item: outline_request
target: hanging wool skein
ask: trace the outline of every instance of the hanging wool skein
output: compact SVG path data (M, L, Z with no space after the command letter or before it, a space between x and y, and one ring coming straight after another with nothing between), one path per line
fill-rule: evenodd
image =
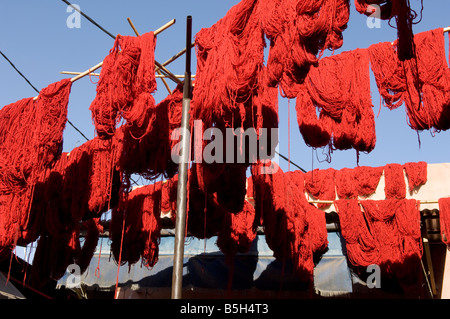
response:
M111 247L113 256L117 263L121 266L128 263L130 267L138 261L142 256L142 261L146 267L152 267L157 263L159 255L159 245L161 226L161 182L136 188L129 193L123 192L117 208L113 209L110 230Z
M145 133L145 130L151 127L151 122L155 120L155 102L152 94L156 89L156 84L154 62L154 54L156 39L152 31L138 37L124 36L118 35L112 48L104 60L97 88L97 93L90 107L98 136L105 140L112 137L121 118L125 120L133 136L138 137Z
M158 104L161 106L166 105L163 109L167 109L168 119L168 144L170 147L170 152L174 151L175 147L179 140L175 139L173 135L176 129L181 128L182 111L183 91L183 87L180 83L172 92L172 94L168 96L162 101ZM169 177L175 176L178 171L178 164L173 162L170 156L166 169L166 172Z
M53 202L59 202L61 213L71 216L71 220L78 221L90 217L99 217L103 212L116 205L118 198L118 189L120 185L120 179L119 172L114 168L117 161L117 155L111 140L103 140L97 137L74 149L69 153L64 153L60 160L50 174L49 180L47 182L47 196L53 196ZM55 181L50 182L51 178Z
M418 189L420 186L424 185L427 181L427 163L422 161L423 162L411 163L405 163L403 166L407 179L408 177L408 182L410 193L412 194L414 190Z
M176 211L177 193L178 179L178 175L174 175L174 176L163 183L161 193L161 210L162 214L169 214L171 220L175 225L176 217Z
M385 187L385 195L386 199L390 199L395 198L400 199L405 198L406 194L406 186L404 174L403 169L403 165L394 163L392 164L388 164L384 167Z
M249 251L253 242L256 237L256 230L254 227L255 211L253 206L247 201L245 201L242 211L237 213L227 212L224 217L223 229L218 234L217 245L224 254L228 256L233 256L237 253L245 253Z
M103 226L99 222L99 218L94 218L85 221L81 224L74 224L66 230L66 233L55 236L43 231L40 235L33 260L33 266L30 273L30 278L32 286L39 288L49 283L50 280L58 280L63 277L67 270L69 265L74 264L80 266L80 274L83 274L88 268L97 246L99 235L103 230ZM82 246L80 240L80 232L85 231L84 241Z
M420 33L415 36L415 42L417 50L417 58L406 62L405 73L407 86L407 90L403 95L409 121L409 125L416 130L421 130L433 128L437 130L446 130L450 128L450 86L450 77L448 71L448 66L445 53L445 42L442 30L440 28Z
M379 183L380 178L383 172L383 167L378 167L358 166L352 169L348 168L344 168L340 170L335 170L334 175L334 180L336 188L336 193L339 199L356 199L360 196L363 197L367 197L375 192ZM330 199L332 196L330 190Z
M450 198L440 198L438 202L439 206L439 215L440 227L441 239L443 243L447 245L447 247L449 247L450 241Z
M225 209L219 204L217 197L217 193L205 191L204 192L199 184L197 170L199 164L194 163L188 174L188 205L187 230L190 235L201 239L210 238L218 234L221 230L223 226L225 217L227 213Z
M112 145L112 140L103 140L97 137L72 150L69 154L64 152L54 166L36 186L33 201L30 212L30 217L32 221L22 234L25 240L29 242L39 237L38 246L35 255L34 271L33 280L38 284L44 284L51 279L58 280L63 276L68 265L75 263L80 266L81 272L86 270L95 250L102 227L99 222L101 214L117 204L120 183L119 174L114 168L116 160ZM81 248L80 235L80 229L86 229L86 234L84 243ZM41 271L44 275L40 276Z
M335 178L336 192L339 199L352 198L357 198L358 196L357 181L355 177L355 170L348 168L343 168L343 169L335 171Z
M361 201L365 217L372 233L375 236L380 256L380 266L385 274L396 277L404 289L408 289L412 285L416 285L419 272L420 261L423 253L420 226L420 213L417 201L413 199L388 199L379 201L369 200Z
M373 233L369 230L360 207L357 199L338 199L334 203L338 213L341 231L342 235L345 240L345 245L348 259L353 266L360 267L366 267L372 264L380 264L379 248Z
M278 92L276 88L268 86L268 78L267 71L264 65L264 50L265 44L263 31L260 25L263 1L245 0L232 7L225 16L210 28L200 30L196 36L197 60L197 70L191 110L191 122L201 119L203 126L203 133L210 128L221 131L222 135L226 137L228 142L240 143L240 147L224 148L223 154L224 158L212 163L203 162L197 169L199 185L204 192L211 193L217 193L217 198L226 209L236 213L242 210L245 191L245 177L243 173L249 165L260 154L252 154L248 142L243 146L244 133L249 129L255 130L259 152L263 147L265 152L272 155L276 145L260 145L261 136L259 130L263 128L268 130L266 137L270 137L270 128L278 128ZM203 142L201 151L212 146L214 142ZM238 199L230 200L234 191L239 193ZM229 165L228 156L233 157L235 165ZM237 154L244 156L243 162L236 160ZM226 131L230 129L234 131L230 138ZM226 186L232 183L238 186L232 189ZM229 150L234 150L234 154L226 154ZM235 133L240 129L241 133Z
M249 124L244 125L245 120L251 120L252 102L252 97L257 91L257 82L258 74L263 65L264 59L264 40L263 33L258 24L258 16L256 12L257 0L244 0L230 9L224 17L211 27L202 29L197 33L195 39L197 55L197 69L192 103L191 120L201 119L206 127L212 127L216 124L221 124L226 127L240 127L247 128Z
M140 138L135 138L128 126L123 125L117 129L112 141L118 155L117 170L123 173L125 178L129 178L133 174L138 174L149 180L154 180L161 175L170 176L174 174L174 168L168 169L170 156L169 131L168 127L169 123L167 105L161 102L154 108L155 116L158 120L148 124L147 131Z
M317 67L311 68L303 84L298 86L298 92L296 105L297 117L300 131L307 145L314 147L322 147L330 143L334 148L343 150L353 148L360 152L371 152L375 146L376 139L373 109L370 92L369 58L366 50L357 49L321 59Z
M29 213L34 187L46 170L52 167L61 154L62 148L63 132L67 119L67 109L71 87L71 83L68 78L52 84L41 90L37 100L29 97L3 107L0 112L0 217L1 230L0 235L0 259L8 254L18 240L22 237L21 232L30 227L31 218Z
M449 112L450 98L449 92L450 80L445 53L445 44L441 28L417 34L415 38L415 45L417 49L417 56L413 59L406 61L400 61L395 53L396 47L387 42L371 45L368 50L372 69L374 73L378 89L386 106L390 109L394 109L405 103L410 127L417 131L434 128L438 130L447 130L450 126L450 116Z
M174 150L178 140L172 137L173 131L181 126L181 120L183 93L182 85L178 85L168 96L155 106L148 103L145 113L147 118L140 127L142 132L135 136L136 129L134 126L126 125L121 126L117 131L113 139L118 148L119 157L118 162L118 170L124 173L128 178L133 174L138 174L150 180L155 180L158 176L163 175L170 178L176 174L179 165L171 160L171 151ZM141 93L151 100L153 97L147 93Z
M335 201L338 212L342 234L344 238L349 261L354 266L356 271L366 272L366 267L374 263L381 267L382 274L399 279L402 286L406 289L412 284L416 284L422 253L422 248L420 228L420 214L417 201L412 199L368 200L360 201L363 209L359 206L357 199L344 199Z
M254 194L256 218L261 217L267 244L274 252L274 257L281 261L289 260L293 263L296 274L307 283L312 280L314 266L313 255L323 253L326 249L328 244L325 217L325 213L308 203L304 194L304 174L300 171L284 173L279 169L275 174L260 174L261 164L252 166L253 190Z
M236 135L234 129L221 127L220 132L225 132L225 136L214 133L214 139L207 134L203 124L201 130L194 127L193 148L193 154L201 154L200 162L195 159L195 168L193 172L198 175L196 179L201 191L206 194L214 194L218 202L225 210L236 213L242 210L244 203L246 191L246 172L249 162L246 158L249 154L250 147L258 145L248 145L257 141L251 139L249 144L247 141L242 142L245 138L245 133L238 129ZM220 154L225 158L216 159L211 153ZM196 136L200 132L202 137ZM229 134L230 130L234 133ZM243 147L244 142L246 147Z
M412 30L413 20L417 15L411 8L409 0L355 0L355 7L358 12L370 16L385 20L390 20L395 17L398 39L398 46L397 55L399 60L403 61L415 58L416 55L414 43L414 35Z
M270 85L275 86L280 83L285 96L293 99L296 94L292 87L292 83L302 83L311 65L316 65L318 61L318 54L327 49L335 50L341 47L343 42L342 33L346 28L349 17L349 0L323 0L319 1L311 0L306 1L292 0L285 1L279 0L275 1L260 1L260 23L265 35L270 41L270 47L267 65Z
M375 192L379 183L381 176L383 173L383 167L358 166L354 168L354 175L357 182L357 191L358 195L363 197L367 197Z
M331 201L335 200L336 196L335 184L334 179L335 175L335 171L332 167L328 169L324 170L315 169L312 171L307 172L304 179L305 183L305 189L314 199ZM317 205L320 208L326 208L332 204L325 204L321 203Z

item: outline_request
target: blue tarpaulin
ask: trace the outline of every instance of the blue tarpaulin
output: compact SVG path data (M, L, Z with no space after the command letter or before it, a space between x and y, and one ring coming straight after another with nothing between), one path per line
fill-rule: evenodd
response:
M187 237L184 249L183 285L184 296L201 298L240 297L254 298L263 297L282 297L303 296L307 297L313 294L326 297L333 296L343 296L352 293L352 277L342 250L341 239L338 233L330 232L328 236L328 250L320 259L314 268L314 281L311 286L301 280L294 274L290 263L275 260L273 253L267 245L264 235L258 235L254 241L250 251L244 254L237 254L233 259L232 267L223 254L216 245L216 236L206 240ZM128 291L127 296L139 298L169 298L171 289L174 240L174 236L162 236L159 247L159 259L155 266L150 269L144 266L139 262L131 266L127 264L120 267L118 274L118 265L110 254L109 239L102 238L95 254L87 271L81 275L80 283L86 290L114 290L118 276L118 285L122 291ZM58 283L60 287L65 286L70 275L67 273Z

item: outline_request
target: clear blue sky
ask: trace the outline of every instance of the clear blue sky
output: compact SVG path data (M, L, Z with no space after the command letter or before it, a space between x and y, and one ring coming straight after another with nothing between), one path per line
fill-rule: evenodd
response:
M67 28L66 21L69 15L66 4L59 0L47 0L43 1L27 0L7 1L3 0L0 6L0 50L7 55L38 89L42 88L67 76L61 75L60 71L83 71L103 60L113 44L113 40L85 19L81 18L81 28ZM72 0L88 15L113 34L134 35L126 19L130 17L141 33L156 29L175 17L176 24L158 36L156 59L162 63L185 46L185 21L187 15L192 15L194 36L201 28L210 26L226 14L229 8L236 4L237 0L228 1L208 0L138 1ZM449 132L440 132L433 137L429 131L420 132L421 148L419 148L417 133L407 126L405 109L402 107L393 111L383 107L376 121L377 142L375 149L369 154L360 154L360 165L381 166L390 163L401 163L419 161L434 163L448 162L450 153L449 142ZM295 100L290 100L290 159L305 169L332 167L338 169L357 166L355 150L337 151L332 154L331 163L318 161L325 158L320 149L315 152L305 145L298 129L295 111ZM336 53L357 48L366 48L374 43L394 40L397 32L385 22L381 22L381 28L369 28L366 23L367 18L354 10L353 0L348 28L344 33L344 47ZM89 107L95 95L95 84L87 77L73 84L69 105L69 118L88 138L93 138L94 132ZM37 95L34 91L11 67L4 59L0 57L0 107L24 98ZM413 27L415 33L450 25L448 14L450 4L448 0L424 1L423 21ZM280 131L280 153L288 156L288 100L279 98ZM64 134L64 151L69 151L86 141L68 124ZM184 59L182 58L168 68L175 74L184 74ZM380 98L374 81L371 82L372 96L377 115ZM155 100L160 102L168 93L159 79ZM287 163L280 158L281 169L288 170ZM419 8L420 0L411 0L413 7ZM448 34L446 42L448 54ZM98 78L92 77L94 83ZM296 168L291 164L291 170ZM195 59L193 65L195 71Z

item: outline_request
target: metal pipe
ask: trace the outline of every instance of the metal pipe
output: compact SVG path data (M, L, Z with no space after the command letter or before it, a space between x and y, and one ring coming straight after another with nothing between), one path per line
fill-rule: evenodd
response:
M177 200L177 209L175 229L175 236L174 255L172 281L172 291L171 295L172 299L181 299L182 295L183 262L184 256L184 245L186 218L187 200L187 191L188 165L190 150L190 128L189 123L190 119L189 115L190 103L192 96L191 71L191 56L192 16L187 16L186 47L186 67L183 91L182 114L181 126L182 132L181 138L180 159L178 171Z

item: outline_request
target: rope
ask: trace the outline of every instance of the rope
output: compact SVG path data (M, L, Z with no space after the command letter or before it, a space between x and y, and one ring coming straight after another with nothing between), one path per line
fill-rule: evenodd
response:
M61 0L65 3L69 6L70 6L75 10L81 14L81 15L87 19L93 24L99 28L101 30L112 38L114 39L117 38L101 26L91 18L84 13L76 7L74 6L69 2L65 0Z

